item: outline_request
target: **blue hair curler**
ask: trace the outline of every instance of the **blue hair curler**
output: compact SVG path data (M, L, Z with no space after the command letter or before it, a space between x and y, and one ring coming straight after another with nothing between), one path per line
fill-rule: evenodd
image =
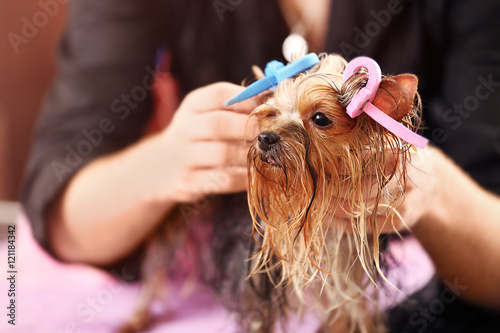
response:
M223 103L224 106L228 106L245 100L274 87L287 78L292 77L311 68L319 62L318 56L314 53L309 53L301 58L285 66L283 63L275 60L268 63L265 69L265 77L251 84L244 90Z

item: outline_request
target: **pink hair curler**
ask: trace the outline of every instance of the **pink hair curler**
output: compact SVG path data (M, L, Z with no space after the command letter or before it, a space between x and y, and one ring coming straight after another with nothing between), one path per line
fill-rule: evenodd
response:
M391 132L407 142L420 148L424 148L428 143L427 139L413 132L372 104L373 100L378 90L381 80L381 70L377 62L370 58L366 57L357 57L348 63L343 75L344 82L356 71L360 68L366 68L369 76L366 86L359 91L352 99L346 109L347 114L353 119L364 112L379 124Z

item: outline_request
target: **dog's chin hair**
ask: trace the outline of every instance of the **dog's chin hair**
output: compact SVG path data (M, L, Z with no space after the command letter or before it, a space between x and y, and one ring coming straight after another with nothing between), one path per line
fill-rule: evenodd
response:
M374 332L383 330L381 318L377 309L377 281L384 280L388 282L381 268L380 259L379 231L376 219L378 207L386 206L389 212L389 222L394 216L398 200L402 197L405 186L406 163L409 158L409 146L392 134L371 121L365 114L356 118L347 140L339 140L334 137L316 137L312 139L304 127L292 126L279 131L281 145L273 153L276 164L271 165L260 157L261 152L256 143L249 150L248 199L253 222L253 234L261 249L253 256L250 276L265 274L272 280L275 270L280 269L279 279L271 281L275 286L292 288L295 302L299 307L312 304L330 315L325 320L334 326L336 322L346 321L349 332ZM344 86L334 77L329 85L342 103L347 103L366 83L366 72L360 71ZM296 97L301 93L290 93L294 88L315 90L314 86L308 87L307 76L303 75L283 85L286 93L277 90L274 99L284 103L288 95ZM349 217L347 223L335 223L332 216L341 212ZM373 182L367 182L365 176L368 166L373 166ZM387 186L389 181L400 190L390 194ZM368 203L369 194L376 192L375 203ZM343 61L336 59L328 61L336 66ZM323 70L329 73L328 64L323 63ZM320 72L317 76L323 81L325 77ZM311 304L310 295L317 295ZM406 120L411 123L412 113ZM366 288L373 283L375 288ZM388 158L389 154L393 156L393 161Z

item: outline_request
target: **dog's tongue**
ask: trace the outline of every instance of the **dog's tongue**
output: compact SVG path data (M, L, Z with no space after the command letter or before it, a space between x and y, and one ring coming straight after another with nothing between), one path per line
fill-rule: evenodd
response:
M268 163L272 165L276 165L277 163L273 158L269 157L267 159L267 163Z

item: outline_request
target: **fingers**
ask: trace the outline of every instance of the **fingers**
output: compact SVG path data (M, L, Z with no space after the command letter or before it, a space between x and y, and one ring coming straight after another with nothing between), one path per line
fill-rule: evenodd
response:
M395 154L392 150L388 149L386 150L377 152L367 149L363 157L364 170L363 171L365 175L369 175L374 176L380 174L388 175L400 169L403 161L401 160L399 155Z
M258 132L256 121L252 118L249 119L248 115L235 113L236 112L222 111L218 110L202 114L196 116L196 124L190 127L186 126L186 130L190 132L190 136L196 141L251 141L257 136Z
M204 112L216 110L228 110L248 114L257 106L253 98L233 105L225 107L223 106L223 102L242 91L244 87L225 82L220 82L197 89L188 94L184 100L182 107L185 107L195 112Z
M403 216L400 211L394 208L383 204L379 205L379 209L376 216L378 232L382 234L398 232L408 229L406 222L406 220ZM357 219L355 217L353 221L351 214L348 214L344 209L339 209L332 218L333 223L338 224L343 224L346 226L352 226L353 222L357 223ZM371 226L370 222L373 214L369 214L366 218L365 222L367 223L368 230L371 230ZM344 230L355 231L351 228L347 228Z
M192 202L205 195L216 193L232 193L245 191L247 182L247 155L250 142L254 140L258 133L258 127L255 119L248 114L256 107L254 100L245 101L229 107L223 107L223 102L243 90L245 88L229 83L217 83L196 90L188 94L184 99L173 120L163 133L162 138L175 153L175 161L171 161L176 175L174 185L177 200L181 202Z
M243 145L240 143L205 142L200 142L196 143L193 143L188 153L192 170L200 169L204 169L230 167L241 167L246 168L247 161L248 147Z
M189 187L184 183L183 188L185 192L181 197L180 201L187 202L193 202L207 196L218 194L223 194L236 193L246 191L247 181L247 171L245 167L226 167L226 168L215 170L200 170L192 174L191 177Z
M380 189L377 178L367 173L357 185L364 189L361 196L352 197L350 187L352 186L349 179L343 183L344 187L340 191L341 197L336 198L332 198L332 207L335 207L331 217L335 219L335 223L357 221L359 216L360 210L366 210L366 223L370 221L374 214L376 214L375 218L377 219L378 231L384 233L399 231L405 228L404 222L401 218L401 205L404 198L402 185L397 175L389 180L383 189ZM379 191L381 191L379 198Z

